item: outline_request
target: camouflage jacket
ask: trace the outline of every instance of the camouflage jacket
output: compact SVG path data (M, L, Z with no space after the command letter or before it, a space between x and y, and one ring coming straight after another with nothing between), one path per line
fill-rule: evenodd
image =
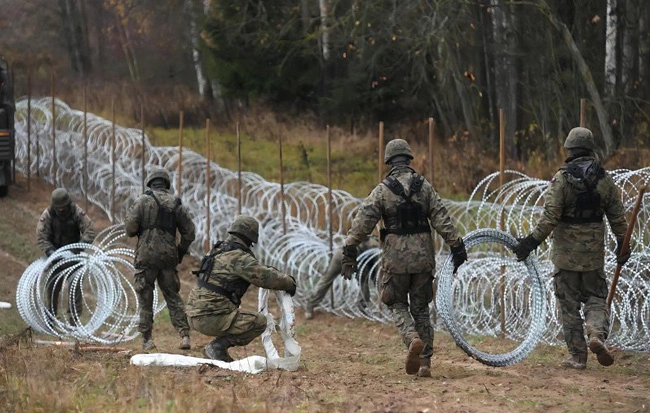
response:
M604 250L605 228L604 221L574 224L563 222L562 217L571 217L576 215L577 193L578 187L571 183L573 177L565 170L560 169L555 175L546 194L544 211L532 233L533 237L540 242L546 239L553 231L553 240L551 252L551 259L557 268L573 271L589 271L604 267ZM627 224L622 203L618 189L609 174L605 174L604 178L599 180L595 189L600 196L600 207L607 218L612 231L617 238L623 238L627 230ZM573 162L596 162L592 157L580 157Z
M240 301L250 284L266 289L287 291L295 288L295 282L293 278L272 267L260 264L251 251L245 248L245 244L238 236L230 234L225 241L236 243L244 249L236 249L216 255L212 271L207 282L234 293L236 301ZM197 285L190 292L186 305L186 312L189 317L197 317L207 315L221 315L225 317L224 324L228 327L237 313L237 307L230 298Z
M416 233L407 235L388 234L382 244L382 270L393 273L423 273L435 270L435 256L432 233ZM397 206L403 202L403 198L393 193L385 184L379 184L362 203L357 211L344 245L349 246L359 245L366 235L371 233L379 220L384 216L392 216L397 214ZM431 227L435 229L449 245L455 245L460 241L461 236L451 221L449 214L441 199L430 183L425 180L420 191L411 198L421 205ZM407 166L398 166L392 168L388 174L398 179L408 195L409 190L408 185L414 170Z
M176 246L176 237L168 232L155 227L158 211L158 205L152 196L144 194L138 198L128 212L125 221L126 234L131 237L138 236L135 260L134 264L137 269L160 269L175 268L178 263L178 249L187 252L195 237L195 226L187 209L167 190L153 190L153 193L161 204L161 205L174 211L176 229L180 235L180 244Z
M75 204L70 205L70 212L65 216L60 216L49 207L43 212L39 220L36 231L37 243L40 248L46 255L49 249L49 252L70 244L81 242L92 244L96 236L92 221L83 210Z

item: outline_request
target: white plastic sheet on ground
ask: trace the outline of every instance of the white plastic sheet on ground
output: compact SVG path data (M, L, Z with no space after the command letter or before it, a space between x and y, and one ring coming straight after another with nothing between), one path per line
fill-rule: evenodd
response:
M6 302L4 302L0 301L0 309L9 309L13 306L10 303Z
M262 335L262 341L267 357L259 356L250 356L240 360L236 360L230 363L210 359L173 354L159 353L134 355L130 360L131 364L139 366L158 366L191 367L207 364L228 370L257 374L264 371L278 369L293 371L299 369L301 349L294 337L294 331L293 327L295 319L292 298L286 293L282 291L275 291L277 304L281 311L281 318L278 324L269 310L268 299L270 290L260 289L258 297L259 303L259 311L267 317L267 328ZM284 357L280 357L272 341L272 334L275 331L279 332L284 344Z

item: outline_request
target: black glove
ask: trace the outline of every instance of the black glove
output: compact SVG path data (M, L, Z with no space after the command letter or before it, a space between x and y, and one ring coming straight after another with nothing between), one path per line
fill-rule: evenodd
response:
M344 246L343 249L342 265L342 269L341 273L346 280L351 280L352 276L357 270L357 261L356 261L358 253L357 246Z
M621 255L622 246L624 241L622 238L618 238L620 239L617 239L617 245L615 253L616 253L617 260L617 264L621 265L622 266L628 261L631 255L631 249L628 244L628 247L625 254Z
M467 261L468 258L465 246L463 241L461 237L459 245L450 247L454 264L454 273L456 273L458 269L463 263Z
M180 264L182 261L184 256L186 255L187 251L184 250L180 248L178 248L178 263Z
M294 277L290 276L288 276L292 279L293 283L292 286L288 289L286 291L292 298L295 294L297 289L297 285Z
M512 247L512 251L516 254L518 261L523 261L527 259L531 252L537 248L541 243L535 239L532 235L529 235L524 238L518 238L518 244Z

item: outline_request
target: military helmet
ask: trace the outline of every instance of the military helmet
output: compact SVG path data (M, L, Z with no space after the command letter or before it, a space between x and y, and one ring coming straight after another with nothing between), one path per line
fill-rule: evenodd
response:
M154 168L149 174L147 178L145 183L147 187L150 187L152 181L159 178L165 180L166 182L167 187L169 188L171 184L171 180L169 174L165 169L159 168Z
M245 215L241 215L237 217L228 230L228 233L242 236L254 243L258 243L259 233L259 224L255 218Z
M594 148L594 142L592 132L588 129L581 127L576 127L571 130L568 135L563 146L567 149L575 149L579 148L588 150L593 152Z
M63 188L57 188L52 192L51 203L52 208L60 208L65 207L71 204L72 202L71 198L67 190Z
M393 158L400 155L405 156L410 159L414 159L413 158L412 152L410 147L406 141L402 139L395 139L388 142L385 149L385 154L384 161L387 165L391 160Z

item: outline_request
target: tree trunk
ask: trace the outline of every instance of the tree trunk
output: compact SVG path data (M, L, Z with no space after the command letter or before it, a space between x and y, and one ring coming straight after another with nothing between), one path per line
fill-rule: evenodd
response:
M617 0L607 0L606 23L605 57L605 74L606 94L613 95L617 81L617 61L616 57L617 49L617 35L618 17L616 9Z
M200 35L198 28L198 13L195 7L195 4L193 0L186 0L185 5L188 11L190 28L190 35L192 50L192 61L196 75L198 91L201 98L205 100L208 97L212 98L209 90L210 86L204 73L202 62L202 55L200 47L201 42Z
M635 95L636 87L639 77L639 24L641 7L638 0L627 0L626 5L624 23L624 37L623 60L623 79L624 89L627 95Z

